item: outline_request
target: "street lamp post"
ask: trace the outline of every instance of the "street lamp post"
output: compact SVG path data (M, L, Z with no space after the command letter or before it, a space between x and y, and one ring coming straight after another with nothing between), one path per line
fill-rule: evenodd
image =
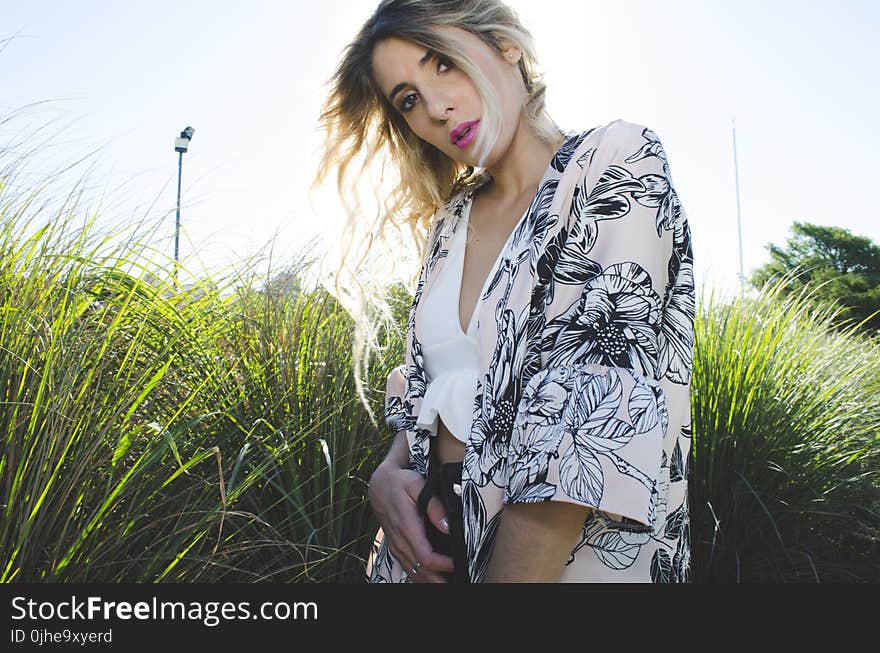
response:
M180 210L181 181L182 175L182 154L187 151L189 143L194 133L194 129L188 125L175 140L175 151L179 153L179 167L177 197L176 223L175 230L174 259L174 278L175 286L177 286L179 253Z

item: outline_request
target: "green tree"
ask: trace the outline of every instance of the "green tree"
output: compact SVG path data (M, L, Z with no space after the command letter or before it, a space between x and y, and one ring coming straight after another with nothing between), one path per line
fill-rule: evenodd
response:
M749 282L757 288L763 288L772 278L795 272L799 273L789 285L788 294L798 292L808 285L814 290L817 299L835 302L844 308L841 319L865 322L862 328L871 333L880 333L880 248L868 238L854 235L847 229L795 222L791 228L792 234L785 247L768 244L771 262L753 271Z

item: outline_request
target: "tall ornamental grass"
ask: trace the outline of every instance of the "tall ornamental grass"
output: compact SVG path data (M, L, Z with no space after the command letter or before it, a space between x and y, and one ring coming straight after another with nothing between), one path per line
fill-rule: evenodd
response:
M352 344L353 323L347 313L324 288L305 290L298 286L312 260L284 270L257 291L241 290L236 294L234 326L223 340L226 348L241 357L240 392L248 399L243 411L253 423L267 421L260 437L248 440L251 449L242 467L243 473L258 477L240 502L243 509L260 515L269 526L260 540L242 542L240 567L248 569L248 578L263 580L359 582L364 578L365 561L377 526L366 498L369 477L387 450L391 439L381 419L384 384L388 371L397 364L395 353L402 348L402 332L381 335L388 340L383 360L375 361L370 370L371 414L357 400L353 375Z
M0 190L0 582L360 581L372 530L366 498L367 479L385 445L373 420L355 400L350 353L351 326L342 310L322 288L300 288L296 261L273 278L260 278L246 261L226 276L178 288L169 274L174 262L148 245L158 227L128 235L97 233L93 215L84 220L75 188L62 208L47 216L40 191L13 194L7 182ZM373 370L379 379L391 364Z
M807 288L796 296L781 296L789 278L781 278L754 297L741 296L730 303L705 293L697 310L693 383L693 455L689 483L693 543L692 578L697 582L880 581L880 364L880 343L850 327L842 333L835 329L836 308L813 301Z

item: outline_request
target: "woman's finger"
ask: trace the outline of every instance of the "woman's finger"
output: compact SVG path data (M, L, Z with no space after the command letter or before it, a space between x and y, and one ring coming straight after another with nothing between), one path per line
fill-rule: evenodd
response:
M443 504L437 496L433 496L429 501L427 507L427 514L429 519L435 528L446 534L449 534L448 512Z

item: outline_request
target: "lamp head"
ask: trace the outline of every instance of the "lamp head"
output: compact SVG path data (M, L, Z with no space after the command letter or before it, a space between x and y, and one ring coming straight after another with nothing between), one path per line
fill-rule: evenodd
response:
M194 129L190 126L188 126L180 133L180 137L175 140L175 151L181 153L187 152L188 145L194 133Z

